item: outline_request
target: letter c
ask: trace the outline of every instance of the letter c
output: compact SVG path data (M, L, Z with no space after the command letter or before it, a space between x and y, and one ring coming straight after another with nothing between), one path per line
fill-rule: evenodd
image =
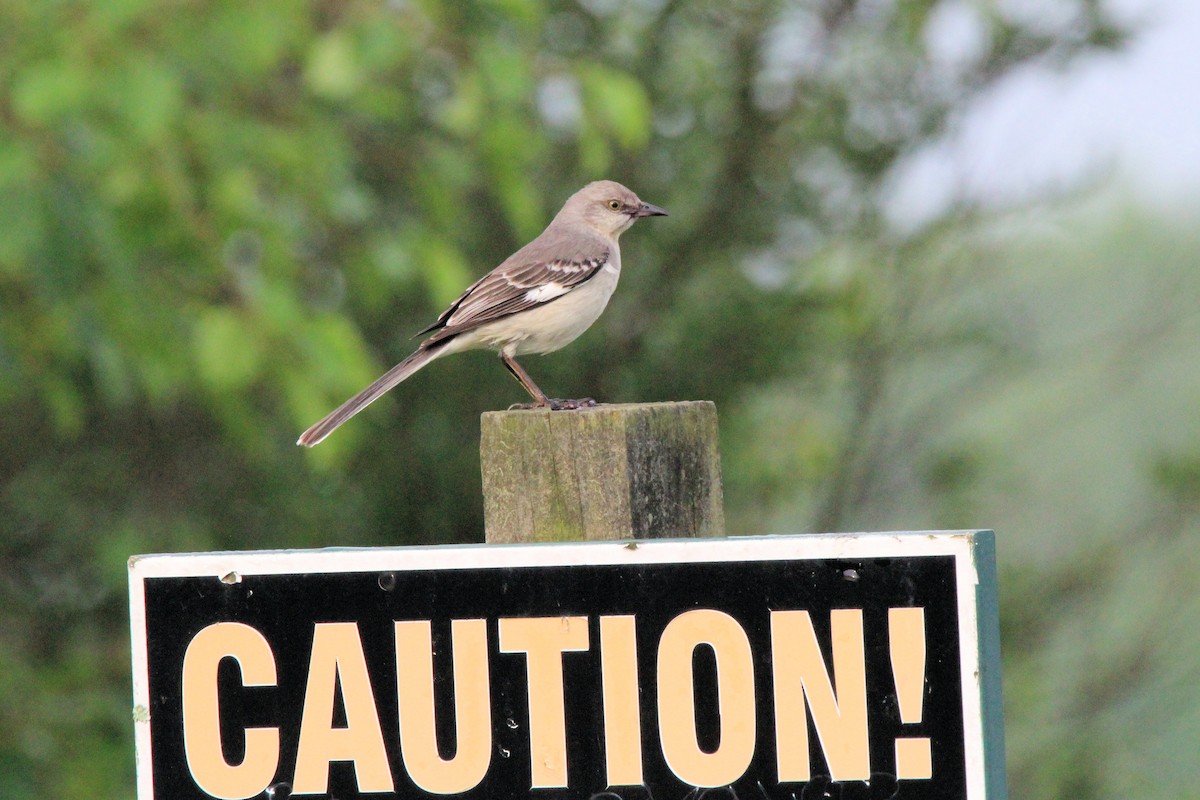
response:
M182 706L184 746L187 763L196 784L206 793L221 800L245 800L261 793L269 786L277 771L280 749L278 728L250 728L245 730L245 754L241 764L231 765L226 762L222 750L217 676L220 663L226 657L234 658L240 666L243 686L272 686L276 684L276 665L269 643L257 629L241 623L222 622L210 625L196 634L186 649L182 671Z

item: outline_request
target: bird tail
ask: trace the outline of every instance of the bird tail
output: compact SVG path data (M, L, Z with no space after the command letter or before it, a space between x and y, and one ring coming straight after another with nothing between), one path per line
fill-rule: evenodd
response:
M393 367L371 384L345 402L302 434L297 441L298 445L311 447L321 442L340 426L388 391L431 361L441 355L444 347L444 345L430 348L420 348Z

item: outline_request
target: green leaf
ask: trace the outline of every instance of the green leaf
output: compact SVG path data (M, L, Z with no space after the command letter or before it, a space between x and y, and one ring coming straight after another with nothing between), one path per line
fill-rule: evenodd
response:
M262 359L262 345L255 333L241 316L231 308L218 306L205 309L197 318L193 335L193 354L200 380L210 391L221 392L235 391L246 387L257 377Z
M509 221L518 237L523 240L531 239L538 234L546 221L541 206L541 195L527 174L521 173L499 183L496 188Z
M103 0L103 2L94 2L87 4L87 29L111 35L119 33L122 29L135 24L148 8L153 8L155 0Z
M52 124L71 113L78 112L92 92L94 87L88 72L68 60L51 60L34 65L17 74L12 89L12 106L18 117L28 123L36 125Z
M45 211L38 192L29 186L11 185L0 187L0 274L19 275L29 271L31 262L46 233L47 223Z
M578 74L582 90L585 111L595 124L616 139L620 146L627 149L640 149L648 144L651 133L651 104L645 89L635 78L628 74L611 68L588 65L579 69Z
M578 140L581 164L587 175L600 175L607 172L612 162L612 150L602 133L593 124L585 124L580 127Z
M439 307L447 305L455 299L472 281L469 264L457 247L443 237L431 235L421 239L417 244L417 258L434 302Z
M206 29L194 40L202 43L205 51L220 66L221 78L258 79L266 77L263 73L275 67L307 35L308 15L301 12L300 4L291 2L264 2L220 4L205 17Z
M355 44L346 31L336 29L314 41L310 49L304 76L307 84L318 95L337 99L349 97L362 85L364 76Z
M57 374L51 374L45 378L44 396L55 427L60 434L72 436L82 431L87 411L84 400L76 386Z
M446 129L461 136L472 135L476 133L484 114L484 94L482 81L477 70L471 69L460 72L454 87L453 94L439 106L439 119Z
M334 395L345 395L358 390L378 376L379 366L368 351L356 326L348 319L338 315L329 314L320 316L310 322L305 329L306 350L319 364L321 380L313 382L322 388L332 388ZM321 404L328 403L328 397L322 397Z
M487 93L495 108L510 108L525 104L533 89L533 80L529 66L531 62L530 55L505 38L496 38L484 41L475 52L475 59Z
M503 16L508 20L521 25L529 29L534 29L541 23L545 16L545 6L541 0L484 0L482 5Z
M178 119L183 105L182 88L176 75L165 65L149 58L135 60L129 64L120 77L119 85L108 85L116 103L135 136L146 142L153 142L161 139L168 127Z

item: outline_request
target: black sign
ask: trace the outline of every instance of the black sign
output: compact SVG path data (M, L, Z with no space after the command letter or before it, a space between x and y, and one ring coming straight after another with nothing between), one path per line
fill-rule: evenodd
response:
M992 581L989 533L769 538L547 546L500 546L152 556L130 562L141 798L361 797L566 798L801 800L808 798L975 798L1004 791L998 740L985 749L984 708L999 713L980 671L998 677L998 665L981 661L977 588Z

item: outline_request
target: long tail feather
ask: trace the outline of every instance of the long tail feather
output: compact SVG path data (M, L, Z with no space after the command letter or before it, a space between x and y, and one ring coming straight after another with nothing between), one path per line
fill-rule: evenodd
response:
M311 447L321 442L340 426L381 396L441 354L442 347L418 349L360 392L352 397L307 430L299 438L296 444Z

